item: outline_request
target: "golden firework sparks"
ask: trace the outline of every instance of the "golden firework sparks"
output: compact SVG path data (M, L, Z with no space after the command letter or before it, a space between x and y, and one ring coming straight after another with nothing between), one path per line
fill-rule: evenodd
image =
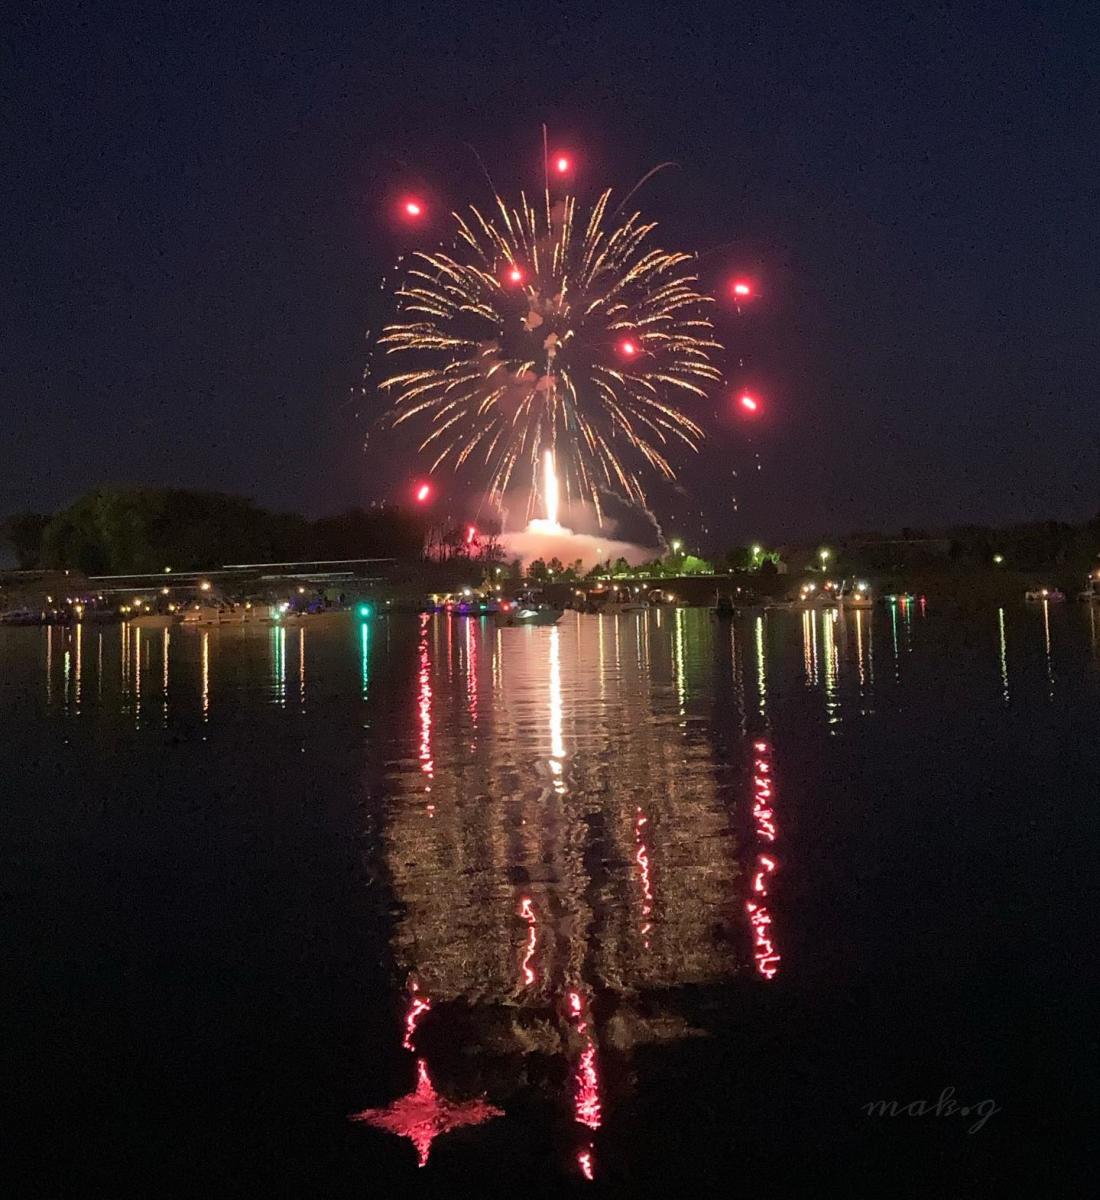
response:
M393 397L392 422L422 421L427 428L419 449L433 453L431 469L471 463L487 475L489 495L499 502L513 479L530 469L532 502L542 452L553 451L566 495L589 499L599 512L601 492L613 492L644 503L643 477L649 470L674 479L671 451L679 444L695 451L704 433L678 403L703 400L721 375L711 358L718 349L708 311L714 300L699 290L691 256L649 246L653 225L636 212L617 223L609 213L610 189L583 215L572 195L537 209L522 195L514 207L495 195L495 211L456 213L452 251L415 252L398 292L398 319L384 329L379 343L388 354L409 356L410 369L388 376L380 386Z

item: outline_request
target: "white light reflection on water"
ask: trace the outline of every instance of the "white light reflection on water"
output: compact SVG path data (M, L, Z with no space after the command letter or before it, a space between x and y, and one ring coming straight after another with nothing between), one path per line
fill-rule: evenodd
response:
M836 726L840 720L840 704L838 699L839 659L836 637L836 629L839 613L838 608L824 609L820 614L822 629L822 644L824 664L823 692L827 723L832 727ZM831 727L830 732L835 733L835 729Z
M204 724L208 723L210 715L211 700L210 691L210 630L202 629L201 634L201 706L202 720Z
M562 729L562 701L560 655L560 630L557 625L550 627L549 714L550 747L549 769L555 777L554 788L560 792L564 791L564 784L561 778L565 753L565 747Z
M1044 598L1042 605L1045 661L1048 686L1048 699L1053 701L1055 680L1052 653L1050 622L1050 601Z
M167 726L169 711L169 669L171 633L170 629L167 625L163 630L162 641L162 709L163 723Z
M755 642L757 673L758 712L761 719L767 719L767 678L764 633L764 615L758 615L755 619Z
M1001 606L998 610L999 652L999 661L1003 701L1007 707L1010 703L1010 696L1007 655L1007 641L1005 627L1005 609Z

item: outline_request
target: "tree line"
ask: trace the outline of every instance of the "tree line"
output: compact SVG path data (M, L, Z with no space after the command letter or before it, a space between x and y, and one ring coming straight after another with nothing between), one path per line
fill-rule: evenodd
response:
M158 572L169 566L176 570L198 570L229 563L322 560L377 557L419 558L424 547L425 524L418 515L387 506L366 510L356 508L312 521L299 514L269 511L240 496L180 489L102 488L86 494L69 506L53 514L22 512L9 516L0 527L0 533L22 569L75 569L89 575Z

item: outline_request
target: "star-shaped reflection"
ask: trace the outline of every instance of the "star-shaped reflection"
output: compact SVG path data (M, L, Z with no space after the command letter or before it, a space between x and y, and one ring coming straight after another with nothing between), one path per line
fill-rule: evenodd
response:
M428 1074L426 1060L417 1059L417 1085L414 1091L395 1099L387 1108L366 1110L350 1115L349 1120L363 1122L411 1140L417 1150L419 1167L426 1166L432 1142L436 1137L461 1127L478 1125L505 1113L482 1099L454 1102L436 1092Z

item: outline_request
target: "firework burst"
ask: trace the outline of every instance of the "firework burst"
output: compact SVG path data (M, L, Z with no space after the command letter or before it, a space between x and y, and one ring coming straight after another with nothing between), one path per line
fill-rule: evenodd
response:
M415 252L398 291L398 319L384 329L379 342L388 354L409 358L409 369L389 376L380 385L393 399L392 422L421 421L428 427L419 449L433 453L432 469L469 465L488 480L488 492L498 502L513 481L530 479L529 516L542 452L552 450L565 494L591 500L599 513L601 493L612 492L644 503L643 479L649 471L674 479L671 455L676 445L694 450L704 434L678 404L703 400L721 375L710 358L718 349L708 312L713 298L699 291L691 255L654 248L648 242L655 225L635 213L621 220L609 212L611 192L606 190L586 214L573 195L536 207L523 195L514 207L495 195L495 211L454 214L455 236L451 251Z

